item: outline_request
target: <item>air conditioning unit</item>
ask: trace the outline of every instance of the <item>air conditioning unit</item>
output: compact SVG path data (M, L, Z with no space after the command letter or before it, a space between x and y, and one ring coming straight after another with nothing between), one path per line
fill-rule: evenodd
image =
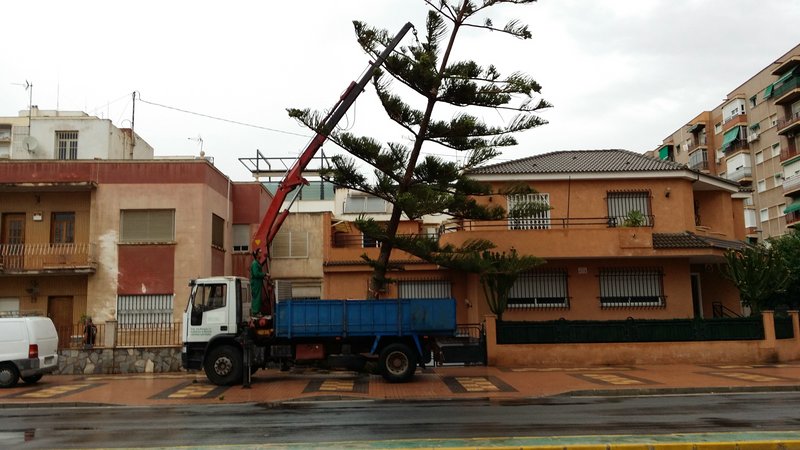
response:
M748 135L747 140L748 143L753 142L759 139L759 133L753 132L752 132Z

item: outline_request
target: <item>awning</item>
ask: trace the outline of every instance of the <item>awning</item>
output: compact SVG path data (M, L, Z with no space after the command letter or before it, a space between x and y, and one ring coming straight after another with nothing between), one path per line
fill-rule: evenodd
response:
M688 131L689 133L693 133L696 131L705 127L705 123L698 123L691 125L691 126Z
M795 202L797 203L790 204L784 211L785 214L791 213L793 212L800 211L800 202Z
M737 126L726 132L725 133L723 138L722 147L724 148L734 141L736 140L739 135L739 127Z
M340 221L332 225L333 230L336 232L350 233L350 223L346 221Z
M659 158L663 160L665 160L669 158L669 151L670 145L666 145L659 149Z
M793 76L794 73L796 68L792 68L794 69L790 70L781 76L778 80L773 83L773 86L781 83Z
M764 94L763 98L766 99L770 98L772 95L774 84L769 84L764 91Z

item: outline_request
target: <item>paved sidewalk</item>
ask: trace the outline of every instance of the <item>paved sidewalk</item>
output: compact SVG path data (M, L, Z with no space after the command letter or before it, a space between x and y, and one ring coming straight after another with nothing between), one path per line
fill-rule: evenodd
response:
M254 375L252 388L247 389L240 386L222 387L211 384L202 372L123 375L45 376L39 383L32 385L20 384L13 388L0 390L0 407L20 407L40 404L147 405L240 403L244 402L269 403L293 401L317 401L347 399L403 400L464 399L486 398L504 400L544 397L564 394L579 395L632 395L657 393L729 392L734 391L800 391L800 361L787 364L757 365L650 365L573 368L541 367L436 367L418 371L413 382L401 384L386 383L381 376L345 372L295 369L289 372L271 370L259 371Z

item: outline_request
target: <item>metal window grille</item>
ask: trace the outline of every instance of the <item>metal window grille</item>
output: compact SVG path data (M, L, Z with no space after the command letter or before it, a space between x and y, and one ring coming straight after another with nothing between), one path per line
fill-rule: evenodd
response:
M120 242L128 243L137 242L172 242L176 239L174 233L175 227L175 210L122 210L120 222Z
M614 227L623 226L630 213L637 211L641 213L644 217L644 221L643 226L652 226L652 218L650 215L650 191L633 191L631 192L607 192L607 198L609 222L609 226Z
M362 248L375 248L380 247L380 242L377 240L373 238L362 233Z
M119 295L117 299L117 319L120 327L137 328L168 324L173 324L173 312L174 294L160 294L158 295Z
M507 196L508 216L508 225L509 229L517 230L550 229L550 205L548 193L533 193L531 194L525 194L511 195ZM548 209L532 214L525 214L521 215L516 211L525 205L532 204L544 205Z
M272 244L271 256L274 258L308 258L308 231L281 231L274 237Z
M275 281L276 300L302 299L321 299L322 283L318 280L287 280L284 279Z
M508 307L517 309L532 308L569 308L568 277L566 270L545 270L529 272L521 275L513 285L508 297Z
M446 280L402 280L398 282L399 298L451 298L451 282Z
M58 159L65 160L72 160L77 159L78 141L78 131L56 131L56 137L58 153Z
M600 299L601 307L665 307L665 298L663 292L663 273L661 269L657 268L625 269L617 268L613 269L601 269L599 276L600 282Z

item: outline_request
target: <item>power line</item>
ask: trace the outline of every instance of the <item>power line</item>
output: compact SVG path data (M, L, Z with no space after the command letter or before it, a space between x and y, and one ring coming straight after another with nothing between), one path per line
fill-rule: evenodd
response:
M171 106L161 104L141 99L141 94L138 95L138 100L144 103L163 108L178 111L184 113L221 121L235 124L284 134L310 138L314 136L297 133L271 128L253 124L223 118L201 113L191 111Z

